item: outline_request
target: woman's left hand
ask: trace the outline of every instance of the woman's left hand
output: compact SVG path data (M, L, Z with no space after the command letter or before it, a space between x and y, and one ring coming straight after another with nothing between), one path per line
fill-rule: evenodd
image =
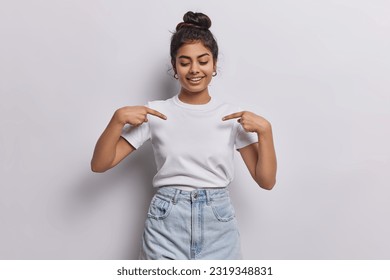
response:
M240 111L242 112L238 112L225 116L222 120L224 121L238 118L238 122L242 125L243 129L247 132L254 132L261 135L269 133L271 130L271 124L264 118L251 112L247 111Z

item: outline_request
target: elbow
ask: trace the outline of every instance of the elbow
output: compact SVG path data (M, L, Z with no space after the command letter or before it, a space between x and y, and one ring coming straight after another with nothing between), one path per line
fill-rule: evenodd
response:
M269 190L269 191L273 189L276 184L276 179L271 179L273 180L265 181L259 181L257 182L260 187L261 188L265 190Z
M92 161L91 162L91 166L90 164L91 170L92 172L97 173L103 173L108 169L105 169L100 167Z

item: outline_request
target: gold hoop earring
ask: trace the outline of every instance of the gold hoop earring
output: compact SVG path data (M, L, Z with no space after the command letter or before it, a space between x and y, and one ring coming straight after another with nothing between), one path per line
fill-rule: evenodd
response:
M176 72L173 77L176 79L178 79L179 78Z
M217 72L215 72L217 71L213 72L212 76L214 77L217 76Z

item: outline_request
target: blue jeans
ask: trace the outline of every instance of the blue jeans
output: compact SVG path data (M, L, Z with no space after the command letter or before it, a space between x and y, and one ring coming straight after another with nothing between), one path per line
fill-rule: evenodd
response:
M226 188L220 189L202 189L191 191L185 191L169 187L164 187L159 189L152 199L149 209L142 241L140 259L241 259L241 254L239 234L234 209L230 201L228 190Z

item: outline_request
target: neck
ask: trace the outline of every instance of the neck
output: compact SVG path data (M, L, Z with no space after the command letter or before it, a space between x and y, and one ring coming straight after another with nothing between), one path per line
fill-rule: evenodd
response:
M211 100L211 97L207 89L201 92L196 93L192 92L189 92L182 88L178 96L180 100L181 101L185 103L197 105L206 104Z

